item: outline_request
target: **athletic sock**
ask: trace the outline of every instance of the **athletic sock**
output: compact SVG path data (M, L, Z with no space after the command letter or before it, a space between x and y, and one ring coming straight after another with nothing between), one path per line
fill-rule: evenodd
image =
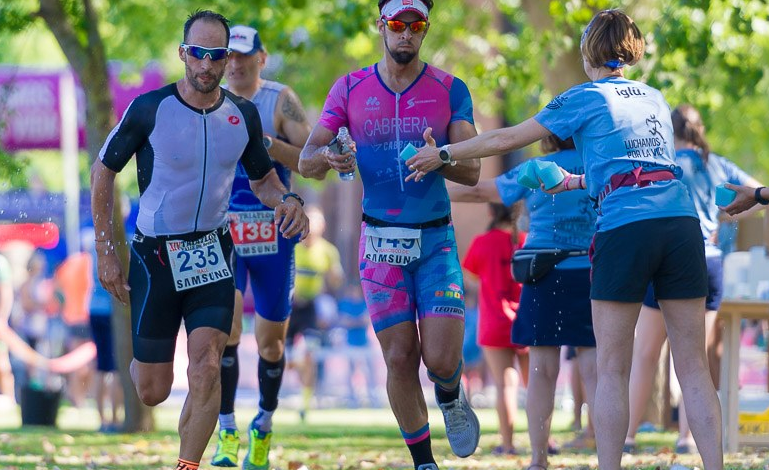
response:
M220 430L237 430L237 426L234 413L230 413L228 414L219 414L219 424Z
M254 419L252 423L252 427L256 428L262 432L265 433L271 432L272 418L274 411L267 411L260 408L258 414Z
M401 429L401 432L413 459L415 470L421 465L431 463L436 463L433 456L431 448L431 443L429 427L429 422L421 428L413 433L409 433Z
M177 465L176 470L198 470L199 466L199 462L195 462L189 461L179 458L178 461Z
M285 354L278 361L274 362L268 361L260 356L258 362L258 379L260 394L259 406L261 410L270 411L276 411L278 404L278 396L285 367Z
M225 347L221 362L221 391L220 416L234 413L234 408L235 398L239 377L238 344Z
M435 390L436 398L439 404L444 404L449 403L459 398L460 389L459 382L453 390L448 390L437 384L435 384Z

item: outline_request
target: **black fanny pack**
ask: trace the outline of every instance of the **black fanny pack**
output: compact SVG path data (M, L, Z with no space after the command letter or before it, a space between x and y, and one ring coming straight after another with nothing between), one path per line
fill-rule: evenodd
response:
M559 262L569 257L578 256L584 256L588 254L588 250L543 249L519 249L514 252L512 262L512 272L514 279L518 282L526 284L530 284L540 279L550 272Z

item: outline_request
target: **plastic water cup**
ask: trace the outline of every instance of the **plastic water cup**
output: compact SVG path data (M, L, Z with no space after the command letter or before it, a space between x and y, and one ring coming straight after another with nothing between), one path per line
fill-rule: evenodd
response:
M410 143L403 148L403 149L400 154L400 158L405 162L406 161L418 153L418 151L416 147L415 147Z
M537 168L537 174L546 189L552 189L563 181L564 177L559 166L553 162L538 162L540 163Z
M715 204L720 207L727 206L735 199L736 195L736 191L726 188L724 184L720 184L716 186L715 197Z
M536 162L533 160L529 160L520 165L519 169L517 183L531 189L537 189L541 186L537 177L537 171Z

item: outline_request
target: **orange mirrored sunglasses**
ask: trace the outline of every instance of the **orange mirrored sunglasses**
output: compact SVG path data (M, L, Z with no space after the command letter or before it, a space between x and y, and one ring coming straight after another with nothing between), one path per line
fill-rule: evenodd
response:
M410 32L417 34L421 33L426 30L427 25L427 21L423 20L413 21L409 22L397 20L384 20L385 23L388 29L393 32L398 33L405 31L407 27L412 31Z

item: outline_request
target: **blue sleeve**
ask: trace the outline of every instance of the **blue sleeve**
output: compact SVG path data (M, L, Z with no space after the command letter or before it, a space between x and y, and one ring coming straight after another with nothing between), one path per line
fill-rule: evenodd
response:
M746 173L733 162L724 157L718 156L720 160L721 165L729 183L737 185L746 185L751 178L751 176Z
M520 165L519 165L509 171L495 178L495 182L497 190L504 205L510 206L516 202L529 196L535 191L518 184L517 179Z
M589 112L590 105L585 98L586 93L581 86L576 86L557 96L538 113L533 117L538 123L563 140L573 136L582 126L586 116L586 112Z
M454 122L459 120L463 120L468 122L474 124L472 99L469 90L463 81L455 77L452 82L449 92L451 112L452 114L450 122Z

